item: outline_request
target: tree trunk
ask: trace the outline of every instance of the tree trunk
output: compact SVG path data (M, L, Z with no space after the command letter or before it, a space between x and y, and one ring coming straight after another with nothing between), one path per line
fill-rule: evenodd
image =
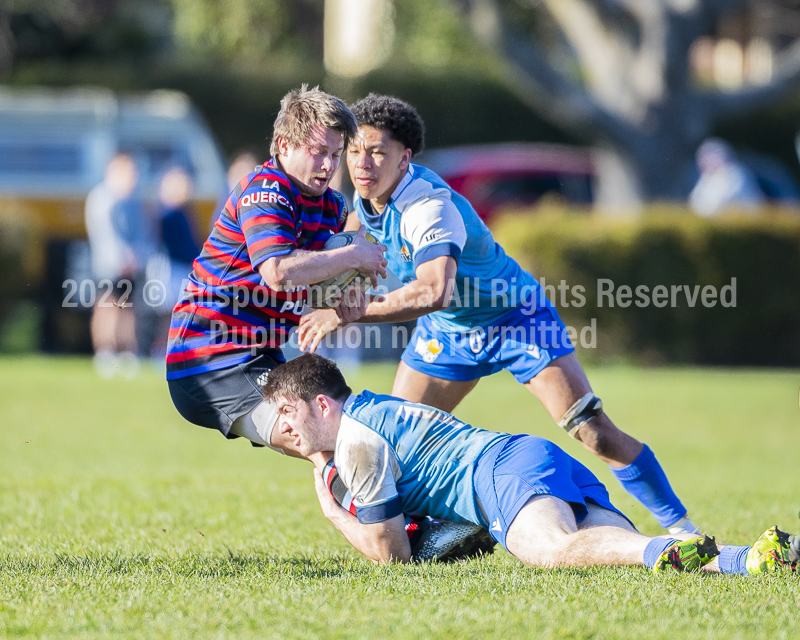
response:
M735 91L701 91L691 81L689 53L697 38L710 32L723 16L749 3L743 0L541 0L568 47L578 65L574 69L554 67L548 49L527 31L511 8L513 0L449 0L464 8L475 35L508 61L512 90L545 118L595 146L596 200L599 209L618 212L640 209L643 201L662 200L685 201L692 187L694 155L699 144L710 134L714 123L734 113L743 114L774 101L800 84L800 38L779 53L772 80L764 85L745 86Z
M643 200L641 172L628 154L607 144L595 146L592 154L595 171L594 186L594 206L600 212L616 215L628 215L638 212L641 208Z

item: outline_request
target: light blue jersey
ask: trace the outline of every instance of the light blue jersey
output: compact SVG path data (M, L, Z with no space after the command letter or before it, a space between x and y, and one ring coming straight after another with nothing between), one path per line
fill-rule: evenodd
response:
M363 523L380 522L401 514L434 515L455 522L483 523L476 500L473 480L477 460L486 449L510 435L471 427L439 409L365 391L346 401L336 445L335 460L341 478L350 491L359 521Z
M382 214L376 215L369 202L363 201L356 193L354 207L362 226L387 247L388 268L404 285L416 279L415 270L420 264L441 256L452 256L458 263L455 292L448 308L428 314L431 322L443 331L462 332L491 324L510 310L519 306L537 294L538 282L507 255L467 200L449 187L437 174L426 168L411 164L407 173L396 188Z
M344 405L333 462L350 495L345 497L355 508L355 514L362 524L379 523L401 515L427 516L459 523L474 523L488 529L498 542L505 546L507 531L518 513L534 495L550 495L569 503L579 523L587 514L587 501L622 515L611 503L606 489L591 471L551 442L528 434L511 435L480 429L464 423L447 413L431 407L365 391L357 396L351 396Z

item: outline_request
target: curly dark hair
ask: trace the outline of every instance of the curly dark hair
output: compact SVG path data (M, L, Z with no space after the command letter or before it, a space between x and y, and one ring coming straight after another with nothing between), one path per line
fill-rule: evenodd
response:
M393 138L411 150L413 156L418 155L424 148L425 127L421 118L413 106L395 97L370 93L369 95L355 103L351 108L352 113L356 116L359 126L363 125L389 131Z

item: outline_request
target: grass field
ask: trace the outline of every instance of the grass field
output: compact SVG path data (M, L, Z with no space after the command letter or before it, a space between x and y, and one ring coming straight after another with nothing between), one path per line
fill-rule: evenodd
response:
M413 640L427 638L800 638L800 576L756 577L651 574L643 569L542 571L526 569L502 550L484 559L443 566L377 567L359 557L322 517L314 496L310 466L185 423L173 409L161 374L150 371L130 382L98 380L87 359L0 359L0 637L400 638ZM797 401L798 372L601 368L589 371L594 387L617 424L652 445L697 523L722 540L747 545L772 523L798 530L800 423ZM530 431L553 439L593 469L607 483L615 503L649 533L660 532L655 522L622 491L609 472L554 427L540 406L505 373L483 382L455 413L474 424L512 432ZM367 367L349 379L355 389L389 390L394 367Z

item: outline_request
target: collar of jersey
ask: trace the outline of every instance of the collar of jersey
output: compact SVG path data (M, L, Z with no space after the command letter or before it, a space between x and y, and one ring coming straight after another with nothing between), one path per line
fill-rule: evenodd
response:
M353 405L356 399L355 393L354 395L352 392L344 403L342 407L342 412L341 417L342 419L348 415L348 411ZM339 438L339 434L337 434L337 445ZM341 418L340 422L341 425Z

